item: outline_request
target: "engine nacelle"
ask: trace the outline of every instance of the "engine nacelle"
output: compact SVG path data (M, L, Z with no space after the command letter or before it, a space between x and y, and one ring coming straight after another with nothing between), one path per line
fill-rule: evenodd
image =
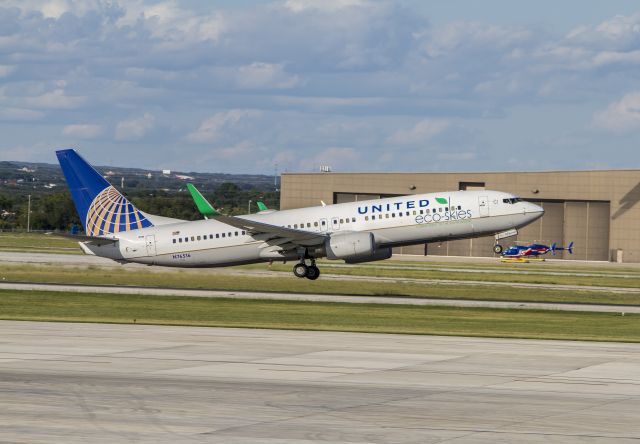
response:
M345 263L350 264L354 264L366 262L370 262L388 259L392 256L392 249L388 247L376 249L372 255L349 258L345 259Z
M374 238L372 233L364 232L351 232L349 233L340 233L334 234L326 241L325 246L327 258L332 260L354 258L364 256L369 256L374 254L375 248Z

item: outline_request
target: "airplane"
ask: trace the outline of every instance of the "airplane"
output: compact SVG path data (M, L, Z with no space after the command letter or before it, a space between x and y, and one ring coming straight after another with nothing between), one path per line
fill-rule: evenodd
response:
M138 209L73 149L60 149L56 154L86 235L74 235L85 254L110 258L121 263L129 262L174 267L214 267L277 261L297 261L293 268L294 276L315 280L321 275L315 260L325 257L330 260L341 260L350 264L389 259L394 247L492 235L525 226L544 215L543 208L505 192L483 190L477 191L457 191L401 196L381 199L235 216L223 215L209 204L207 219L187 221L148 214Z
M554 243L550 246L535 243L530 245L513 245L502 252L501 256L504 258L538 257L547 254L550 250L555 257L557 251L569 251L570 254L573 254L573 242L570 242L569 247L558 247L556 243Z

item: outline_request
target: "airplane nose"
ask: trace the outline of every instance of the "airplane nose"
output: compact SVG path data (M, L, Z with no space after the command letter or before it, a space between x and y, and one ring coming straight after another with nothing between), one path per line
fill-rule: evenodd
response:
M543 216L545 212L544 208L540 206L530 202L527 202L525 208L525 213L536 217L532 220L534 220L539 218Z

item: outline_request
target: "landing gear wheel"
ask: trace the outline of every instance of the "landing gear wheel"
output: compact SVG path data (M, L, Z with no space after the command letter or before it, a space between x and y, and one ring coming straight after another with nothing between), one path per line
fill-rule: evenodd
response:
M493 248L493 252L496 254L501 254L503 251L503 246L499 244L495 244Z
M302 278L307 277L308 273L308 269L309 267L303 263L299 263L295 265L294 264L293 271L294 275L299 278Z
M312 280L316 280L320 275L320 271L318 267L314 265L310 265L312 266L307 267L307 271L306 278Z

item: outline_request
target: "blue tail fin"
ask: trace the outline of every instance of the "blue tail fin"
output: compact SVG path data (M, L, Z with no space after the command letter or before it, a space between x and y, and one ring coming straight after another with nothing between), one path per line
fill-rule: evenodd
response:
M572 253L573 255L573 246L574 242L572 240L567 248L567 249L571 255Z
M552 255L554 256L556 255L557 245L556 243L553 243L550 248L551 252L552 250Z
M153 226L150 220L134 206L73 149L55 151L70 191L77 211L86 233L89 236L97 236L127 231Z

